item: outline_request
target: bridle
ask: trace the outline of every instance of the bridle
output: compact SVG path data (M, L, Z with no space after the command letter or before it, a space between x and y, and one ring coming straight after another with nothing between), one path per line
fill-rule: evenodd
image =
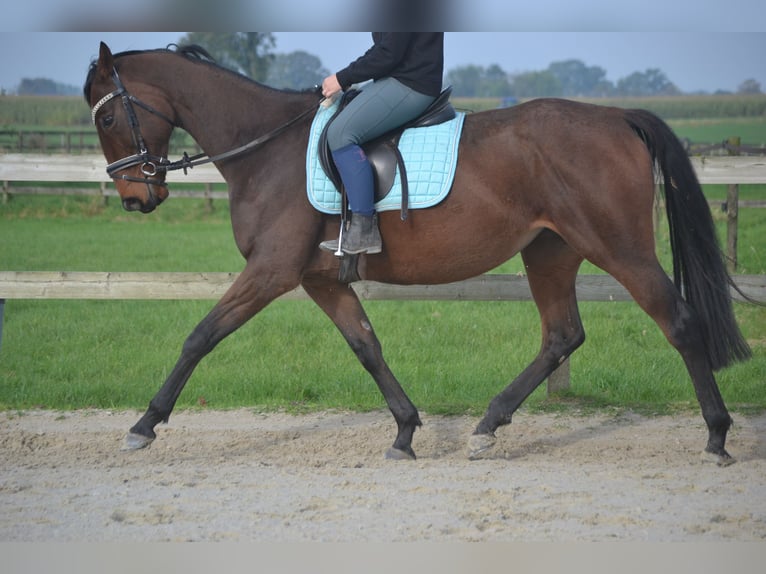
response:
M100 108L115 97L121 97L131 131L132 137L137 153L119 160L107 165L106 172L113 179L119 179L147 184L151 192L151 185L167 187L164 181L155 178L158 172L165 171L164 167L171 163L166 158L148 153L133 104L144 109L169 123L172 127L176 127L175 122L166 115L127 92L116 70L113 68L112 77L116 89L103 97L94 105L91 111L92 119L95 126L96 115ZM140 164L143 178L136 177L124 174L118 175L116 173Z
M106 172L113 179L118 179L147 184L151 200L156 200L151 189L151 185L167 187L167 182L156 178L158 173L183 169L186 175L188 169L198 165L224 160L239 155L255 148L273 139L303 118L316 111L316 106L311 107L285 123L244 145L218 155L211 157L204 153L190 156L185 151L181 160L171 162L166 158L149 153L146 146L134 108L134 104L164 120L174 128L179 127L176 122L158 110L127 92L116 70L113 68L112 77L116 89L103 97L93 106L91 113L94 126L97 113L102 106L116 97L121 97L131 130L133 142L138 152L107 165ZM117 173L137 165L141 166L142 178ZM314 87L314 92L321 95L321 87Z

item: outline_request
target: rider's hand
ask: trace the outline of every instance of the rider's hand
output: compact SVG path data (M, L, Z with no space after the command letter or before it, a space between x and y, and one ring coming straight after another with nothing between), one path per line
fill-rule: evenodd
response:
M326 98L331 98L342 90L340 85L335 74L327 77L323 80L322 87L322 95Z

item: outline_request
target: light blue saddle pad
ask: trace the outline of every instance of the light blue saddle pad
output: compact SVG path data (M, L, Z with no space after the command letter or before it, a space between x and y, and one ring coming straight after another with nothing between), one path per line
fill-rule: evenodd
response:
M410 210L435 206L446 197L453 182L458 153L458 146L465 114L458 113L453 120L434 126L407 129L401 136L399 147L404 161L409 188L408 201ZM337 109L337 103L327 108L320 107L313 121L309 139L306 164L308 199L317 210L330 214L339 214L341 210L341 196L322 168L317 153L319 139L322 131ZM402 188L398 166L396 176L391 192L375 205L376 211L401 210Z

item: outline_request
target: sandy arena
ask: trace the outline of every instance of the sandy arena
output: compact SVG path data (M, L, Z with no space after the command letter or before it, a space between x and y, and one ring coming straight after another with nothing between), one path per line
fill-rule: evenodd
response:
M176 412L150 448L136 452L120 452L121 440L140 413L96 411L0 413L0 542L288 541L557 541L763 541L766 537L766 415L735 415L727 446L737 463L723 469L700 459L707 433L699 414L647 417L625 412L575 415L517 413L513 424L499 430L497 446L480 460L468 461L464 445L478 418L423 416L424 426L415 435L416 462L392 462L382 457L395 436L395 423L387 411L363 414L328 412L297 416L241 410Z

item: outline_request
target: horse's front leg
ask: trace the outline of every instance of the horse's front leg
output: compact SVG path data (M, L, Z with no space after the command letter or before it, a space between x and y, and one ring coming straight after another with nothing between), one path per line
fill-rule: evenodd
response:
M468 457L473 458L496 444L495 430L502 425L509 424L513 415L527 397L584 342L585 334L578 311L575 281L582 258L575 252L557 235L546 230L521 252L532 294L540 314L543 338L539 353L526 369L504 390L491 401L485 415L479 423L468 444Z
M211 352L218 343L241 326L274 299L297 286L297 280L293 283L287 281L268 283L256 280L259 274L248 266L238 277L222 298L186 339L179 359L163 385L151 401L146 412L130 430L124 441L123 450L134 450L148 446L156 437L154 427L162 421L167 422L177 400L180 394L195 368L204 356Z
M384 360L380 343L356 294L350 286L334 282L330 284L321 281L315 282L306 280L302 283L306 292L330 318L340 331L363 366L374 379L397 423L398 433L392 447L386 451L385 456L390 459L415 459L415 454L411 446L413 436L417 427L422 425L417 409L406 394Z

